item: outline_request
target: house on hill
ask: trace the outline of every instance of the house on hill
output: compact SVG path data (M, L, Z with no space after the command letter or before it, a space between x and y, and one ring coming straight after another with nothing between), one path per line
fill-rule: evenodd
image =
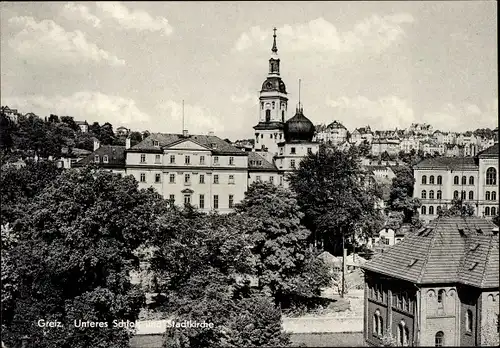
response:
M361 266L365 273L364 338L369 346L380 346L391 335L399 346L499 346L499 244L498 227L488 220L477 217L440 217L415 233L407 235L404 240L374 257L368 262Z

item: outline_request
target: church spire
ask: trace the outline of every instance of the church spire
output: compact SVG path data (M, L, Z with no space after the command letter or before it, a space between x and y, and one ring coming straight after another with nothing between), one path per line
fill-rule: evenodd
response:
M275 54L277 54L278 49L277 48L276 39L277 35L276 34L277 29L275 26L273 30L274 31L273 38L273 44L272 49L271 51Z

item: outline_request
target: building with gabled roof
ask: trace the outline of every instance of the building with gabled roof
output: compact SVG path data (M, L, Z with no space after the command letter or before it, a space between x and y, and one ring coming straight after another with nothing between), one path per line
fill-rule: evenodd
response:
M498 332L499 298L499 252L498 227L484 218L472 217L440 217L415 233L410 233L399 243L374 256L371 260L362 266L365 272L365 293L364 336L369 346L381 346L384 338L393 335L398 346L491 346L499 344Z

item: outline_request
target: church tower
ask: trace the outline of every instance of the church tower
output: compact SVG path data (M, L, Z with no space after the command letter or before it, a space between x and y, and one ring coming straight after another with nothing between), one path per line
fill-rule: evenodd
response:
M261 88L259 100L259 123L253 127L255 131L255 149L264 149L273 154L277 154L278 150L277 144L284 141L284 127L287 116L287 105L288 101L286 87L280 76L280 60L278 56L278 51L276 41L276 28L274 28L273 43L271 51L271 57L269 60L269 70L268 75Z

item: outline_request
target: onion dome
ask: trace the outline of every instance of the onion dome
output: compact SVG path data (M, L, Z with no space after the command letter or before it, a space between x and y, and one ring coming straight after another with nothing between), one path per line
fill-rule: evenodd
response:
M273 91L277 91L286 94L286 87L284 83L280 77L274 76L270 76L272 77L269 77L263 82L261 92Z
M313 123L303 114L303 109L300 107L296 109L296 114L285 123L284 133L286 142L300 141L304 141L311 142L313 138L315 131L315 127Z

